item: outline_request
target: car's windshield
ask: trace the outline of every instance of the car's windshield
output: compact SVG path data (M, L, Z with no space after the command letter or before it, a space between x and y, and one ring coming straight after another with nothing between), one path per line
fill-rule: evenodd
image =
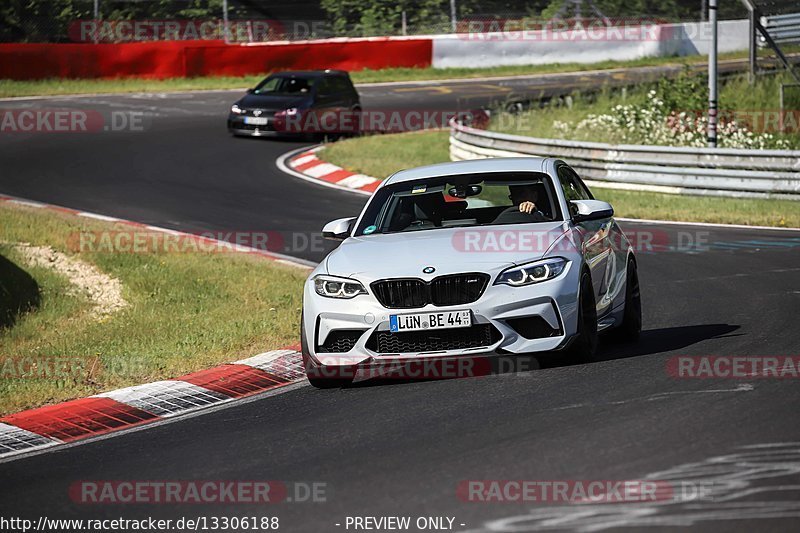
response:
M253 94L276 94L300 95L309 93L316 79L311 77L289 76L272 76L267 78L254 88Z
M401 183L381 188L376 192L356 230L356 236L384 233L406 232L444 228L544 222L562 219L550 177L545 174L533 172L451 176Z

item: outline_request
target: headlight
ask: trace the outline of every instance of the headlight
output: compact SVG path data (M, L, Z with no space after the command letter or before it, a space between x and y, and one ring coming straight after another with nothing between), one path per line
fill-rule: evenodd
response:
M231 108L231 112L235 114L241 114L245 112L244 110L240 108L237 104L233 104Z
M289 108L275 113L275 116L292 116L297 115L299 109L295 108Z
M567 259L560 258L552 258L538 261L506 270L500 274L494 284L506 284L512 286L524 286L549 280L559 276L565 269L568 263Z
M361 294L366 294L367 292L361 283L355 280L350 279L324 275L318 275L313 280L316 293L325 297L345 299L349 299Z

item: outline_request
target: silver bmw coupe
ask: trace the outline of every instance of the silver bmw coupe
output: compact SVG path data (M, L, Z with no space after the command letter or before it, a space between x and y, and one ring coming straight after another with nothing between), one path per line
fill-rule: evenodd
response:
M335 220L323 228L324 237L343 241L311 274L305 285L301 332L302 355L310 382L320 387L341 385L353 376L352 369L391 360L450 359L481 355L543 354L579 363L594 359L600 331L615 329L614 334L627 340L637 339L641 328L641 304L636 260L631 244L615 220L612 205L597 200L572 168L557 158L500 158L439 164L397 172L382 182L358 217Z

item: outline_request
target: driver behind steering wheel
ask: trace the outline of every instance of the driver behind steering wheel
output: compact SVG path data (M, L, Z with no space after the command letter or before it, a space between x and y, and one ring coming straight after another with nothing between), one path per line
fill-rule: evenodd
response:
M509 198L514 205L506 209L495 219L495 223L519 223L545 221L548 218L539 210L536 204L539 201L537 188L533 185L528 184L526 185L513 185L509 186Z

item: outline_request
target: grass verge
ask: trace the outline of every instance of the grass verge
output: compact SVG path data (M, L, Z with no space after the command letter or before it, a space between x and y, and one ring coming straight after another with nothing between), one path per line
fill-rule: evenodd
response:
M800 213L796 202L779 200L716 198L615 190L595 187L593 192L597 198L612 203L618 217L667 220L790 227L800 228ZM325 160L355 172L382 178L398 170L417 166L449 161L448 142L449 131L435 131L371 136L343 140L329 145L321 156Z
M663 88L655 84L644 84L625 90L603 88L595 93L573 93L568 106L562 100L542 107L533 107L518 114L498 113L493 116L489 129L497 132L543 138L564 138L564 133L555 124L559 122L569 124L569 139L576 140L611 143L618 142L626 143L623 132L605 131L601 128L581 128L575 126L591 115L617 115L615 108L620 105L629 105L640 110L652 109L647 95L650 90L657 90L662 98L672 98L668 105L675 107L674 111L705 115L706 93L674 96L682 90L685 94L689 82L704 84L706 79L688 77L684 75L670 83L665 83ZM789 120L786 134L777 132L777 111L780 107L780 88L782 84L790 84L795 81L788 73L760 77L755 84L751 84L746 75L733 75L719 85L719 107L723 116L735 118L758 133L764 130L784 140L795 150L800 146L796 123ZM783 107L789 111L800 109L800 93L788 90ZM772 115L775 123L764 122L764 117ZM748 125L747 117L756 119L752 125ZM770 112L770 115L758 115L757 111ZM790 113L786 119L791 119L797 115Z
M0 97L63 95L74 94L149 92L178 92L182 91L239 89L253 86L269 73L239 77L216 77L176 78L160 80L135 78L107 79L52 79L23 81L0 79ZM355 83L390 82L543 74L673 64L701 63L705 61L704 56L648 58L629 61L607 61L590 64L563 64L507 66L490 68L395 68L354 71L351 75ZM741 59L746 57L746 52L720 54L720 59Z
M0 331L0 415L135 384L169 378L296 343L301 303L301 288L307 272L256 257L230 253L172 253L153 251L142 253L74 252L68 242L78 232L133 231L128 227L6 204L0 208L0 273L14 272L17 279L32 278L38 289L13 296L19 301L36 301L16 316L6 312ZM68 280L50 269L29 266L12 243L20 242L50 247L93 265L121 282L128 307L100 320L91 314L91 303L80 295L74 295ZM0 284L0 293L6 295L18 285Z

